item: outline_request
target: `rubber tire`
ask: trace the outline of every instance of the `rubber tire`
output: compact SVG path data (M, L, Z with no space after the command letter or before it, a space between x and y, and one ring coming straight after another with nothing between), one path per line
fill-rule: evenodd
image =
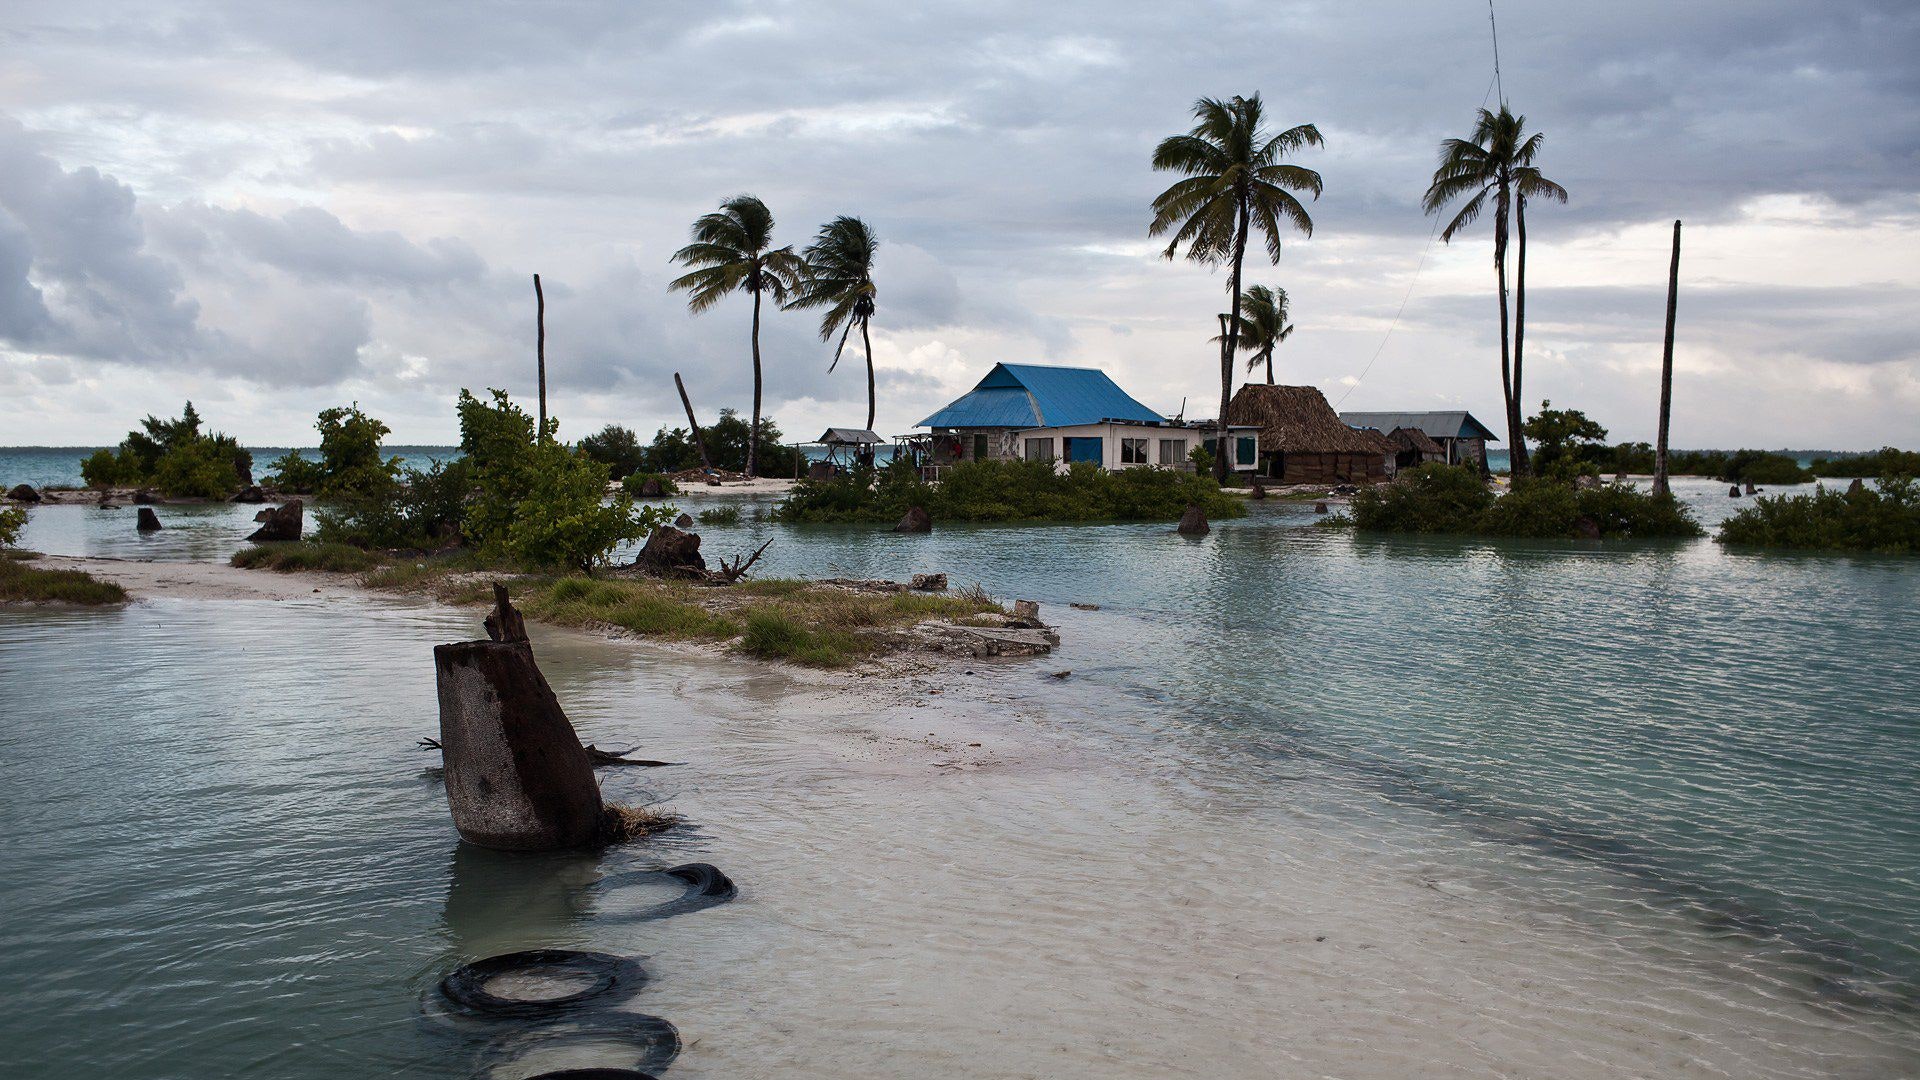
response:
M599 1068L568 1069L537 1074L526 1080L657 1080L654 1074L641 1071L621 1068Z
M612 1011L501 1034L479 1062L478 1075L486 1076L524 1060L529 1053L547 1046L561 1046L577 1040L606 1042L624 1041L630 1044L635 1054L623 1064L584 1066L538 1074L547 1077L619 1077L629 1080L667 1069L683 1049L677 1028L664 1018L643 1014Z
M604 953L559 949L539 949L498 955L462 965L444 977L439 986L444 997L457 1008L470 1014L495 1017L548 1018L568 1014L587 1002L608 1006L632 996L646 983L645 972L636 960ZM556 969L585 972L596 977L595 984L571 994L553 998L518 999L499 996L485 989L488 982L503 975L530 969Z
M649 921L705 909L734 899L739 891L730 879L716 867L706 863L690 863L661 870L638 871L614 875L601 879L598 886L616 888L625 883L664 874L687 882L689 887L681 896L630 915L613 916L615 921L626 922Z

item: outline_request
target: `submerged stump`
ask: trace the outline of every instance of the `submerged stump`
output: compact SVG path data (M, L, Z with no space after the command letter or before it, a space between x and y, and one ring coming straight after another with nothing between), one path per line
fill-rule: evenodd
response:
M1210 531L1210 526L1203 510L1198 505L1190 504L1186 509L1177 526L1177 531L1183 535L1207 535Z
M136 528L138 532L147 532L160 530L163 526L156 514L150 507L143 506L138 509Z
M603 805L591 761L535 661L520 615L508 602L504 588L496 585L496 608L487 623L494 640L461 642L437 646L434 651L446 793L455 825L464 840L483 847L526 852L588 847L599 840Z
M255 516L255 520L262 525L246 538L249 542L284 542L299 541L303 527L304 506L302 500L295 498L280 506L261 510Z

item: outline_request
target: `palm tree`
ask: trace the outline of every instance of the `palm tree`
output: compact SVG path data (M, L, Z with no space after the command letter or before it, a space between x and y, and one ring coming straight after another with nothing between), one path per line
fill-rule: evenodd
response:
M1249 353L1246 370L1249 375L1265 363L1267 385L1274 385L1273 353L1276 346L1290 337L1295 328L1290 322L1289 297L1284 289L1255 285L1248 288L1242 298L1238 348Z
M807 276L788 308L828 307L820 326L821 341L830 340L837 329L841 336L828 372L834 370L844 350L849 332L856 324L861 330L867 365L868 408L866 426L871 431L876 415L875 373L868 325L875 310L876 286L871 277L879 240L873 230L858 217L841 215L821 227L812 243L803 250Z
M691 227L692 243L676 252L671 259L693 270L669 283L671 289L690 291L689 308L694 315L703 312L733 291L749 292L753 298L752 334L753 400L745 469L749 478L757 474L757 455L761 426L763 373L759 340L762 294L769 294L778 305L799 285L805 271L802 261L790 246L772 248L773 216L762 201L748 193L725 199L719 211L701 216Z
M1517 170L1530 168L1544 138L1539 134L1524 136L1525 116L1515 116L1504 102L1497 113L1481 108L1469 139L1447 139L1440 144L1440 162L1423 200L1423 209L1431 216L1464 197L1464 201L1440 235L1445 242L1476 220L1492 200L1495 214L1495 261L1498 285L1502 385L1509 432L1511 469L1516 476L1527 470L1527 458L1510 339L1506 258L1516 189L1523 181ZM1534 172L1541 185L1551 185ZM1534 193L1551 194L1543 186ZM1551 184L1563 199L1564 191Z
M1271 135L1265 130L1262 99L1257 94L1224 101L1203 97L1192 107L1196 123L1188 134L1168 137L1154 149L1152 168L1186 174L1154 200L1150 236L1174 233L1164 255L1171 260L1184 244L1189 259L1212 266L1230 260L1232 268L1227 290L1233 302L1221 358L1220 452L1215 456L1215 478L1225 480L1230 452L1226 424L1233 379L1233 353L1237 349L1241 323L1243 261L1250 231L1257 229L1263 234L1269 260L1279 262L1283 220L1310 237L1312 220L1293 192L1310 192L1316 200L1323 189L1318 172L1281 161L1283 157L1306 146L1324 145L1314 124L1299 125Z

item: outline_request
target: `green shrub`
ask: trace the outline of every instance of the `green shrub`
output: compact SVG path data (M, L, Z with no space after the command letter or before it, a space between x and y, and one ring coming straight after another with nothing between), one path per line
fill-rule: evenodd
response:
M679 485L673 478L663 473L651 472L634 472L628 474L622 481L623 490L635 497L656 497L642 495L643 488L649 480L658 482L662 497L669 497L680 493Z
M377 565L377 560L364 550L346 544L309 541L256 544L239 550L230 558L231 566L247 569L268 569L278 571L308 571L353 572L369 569Z
M90 487L152 485L171 497L225 498L250 477L253 456L228 435L200 433L202 419L189 401L178 420L164 420L150 415L142 421L142 430L130 432L115 451L99 450L82 462L82 477Z
M1920 476L1920 452L1905 451L1889 446L1870 453L1833 457L1815 457L1811 463L1811 470L1817 477L1844 478L1872 478L1892 476Z
M642 468L645 463L645 451L632 430L622 426L609 424L598 433L579 440L579 449L589 457L607 466L612 480L619 481Z
M715 526L730 526L737 525L741 519L741 512L739 507L735 505L726 505L700 511L695 517L700 524Z
M130 462L125 462L111 449L102 448L82 461L81 470L83 480L88 487L101 488L136 484L141 480L129 467Z
M1670 495L1654 495L1620 483L1581 488L1570 482L1545 478L1517 480L1507 494L1496 497L1471 468L1432 463L1402 472L1393 483L1364 488L1352 499L1351 524L1366 530L1418 533L1455 533L1515 537L1574 537L1582 535L1582 522L1589 522L1606 538L1688 537L1704 535L1681 503Z
M1882 479L1877 490L1863 486L1859 491L1839 491L1823 486L1809 494L1758 497L1752 505L1724 521L1716 540L1724 544L1893 553L1920 553L1920 488L1911 476L1899 476Z
M1599 470L1592 458L1592 450L1601 447L1608 430L1579 410L1551 408L1549 401L1543 399L1540 412L1525 421L1522 430L1524 437L1536 444L1530 463L1535 475L1567 481L1581 475L1597 475Z
M938 484L924 482L912 466L903 460L882 470L856 469L851 476L801 481L774 513L775 520L794 522L864 522L892 524L914 506L923 506L936 521L1018 522L1177 521L1188 505L1199 504L1210 518L1244 517L1245 506L1204 475L1145 467L1108 472L1090 463L1075 463L1062 473L1050 462L992 461L962 462L946 470Z
M124 602L127 598L124 589L116 583L100 581L81 571L42 569L12 558L0 558L0 602L63 603L87 605L102 605Z
M281 491L299 494L314 494L326 479L326 471L323 463L306 457L297 449L289 449L287 453L269 463L268 467L271 471L264 479L265 483Z
M344 497L383 494L400 475L400 458L381 458L381 440L391 432L387 425L360 410L356 402L349 407L333 407L320 412L315 425L321 434L319 462L313 462L292 450L272 464L275 472L268 481L282 490L333 497Z
M19 535L27 520L28 515L25 509L18 507L0 508L0 548L8 548L17 544Z
M744 471L751 424L734 409L722 409L718 420L703 430L704 442L715 468L735 472ZM702 467L700 455L687 429L662 427L657 432L652 442L643 452L639 469L663 473ZM796 449L782 443L782 432L771 416L762 416L757 462L761 476L789 477L795 475L799 454Z
M377 489L346 496L316 511L316 539L348 544L367 549L436 548L458 540L473 486L471 471L463 458L450 462L433 461L427 470L409 469L401 480L390 480Z
M1730 482L1764 484L1792 484L1806 482L1815 478L1813 472L1800 466L1794 459L1783 454L1754 450L1740 450L1728 455L1720 470L1715 475L1717 479Z

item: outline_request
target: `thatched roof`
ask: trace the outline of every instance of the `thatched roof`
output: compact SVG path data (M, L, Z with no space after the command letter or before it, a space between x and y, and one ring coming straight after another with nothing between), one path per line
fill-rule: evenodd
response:
M1444 455L1444 449L1424 432L1416 428L1406 427L1397 427L1386 437L1396 448L1403 451L1415 451L1423 454Z
M1316 387L1273 385L1250 383L1242 387L1229 403L1229 423L1259 425L1262 452L1388 454L1394 450L1379 432L1357 430L1344 424Z

